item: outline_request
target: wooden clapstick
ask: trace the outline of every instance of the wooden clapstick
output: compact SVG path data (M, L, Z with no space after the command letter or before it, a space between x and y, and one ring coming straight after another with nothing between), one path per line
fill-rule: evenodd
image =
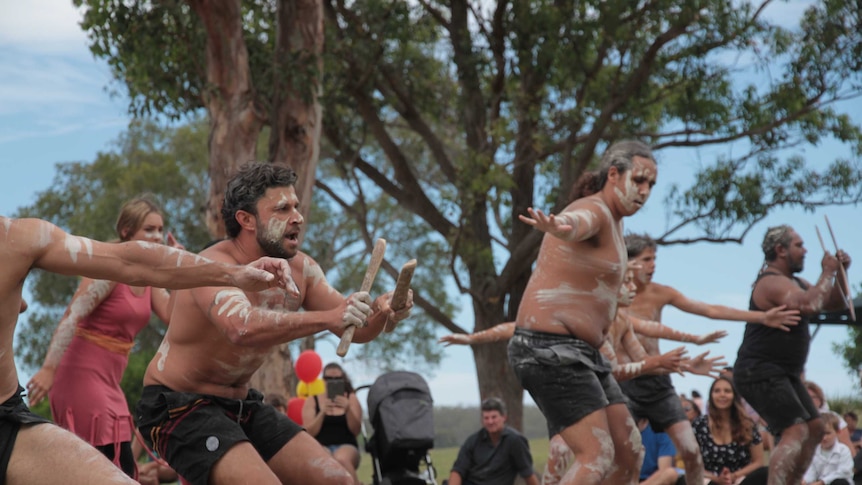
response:
M372 252L371 258L359 291L367 292L371 289L374 280L383 260L386 249L386 240L380 237L375 243ZM337 355L341 357L345 356L352 341L356 328L354 325L350 325L344 331L336 351Z
M417 263L417 259L412 259L404 264L400 270L390 303L390 308L397 312L405 307L410 289L410 285ZM396 322L390 318L387 318L384 331L388 333L394 330Z
M845 301L846 306L849 310L851 321L855 322L856 318L854 305L851 296L848 276L843 265L839 259L839 271L844 282L838 286L841 291L841 294ZM837 240L832 229L828 216L824 215L825 221L836 249L836 259L839 248Z

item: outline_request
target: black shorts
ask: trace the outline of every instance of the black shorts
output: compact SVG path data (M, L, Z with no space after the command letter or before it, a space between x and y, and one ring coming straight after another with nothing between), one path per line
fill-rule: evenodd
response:
M263 395L252 388L245 400L229 399L216 396L177 392L163 386L145 386L136 409L136 423L148 445L163 458L182 476L194 485L207 485L212 466L236 443L248 441L253 445L264 461L268 461L287 443L303 429L271 406L263 404Z
M651 428L657 432L662 432L668 427L678 422L686 421L687 417L682 407L680 399L672 385L669 375L645 375L620 383L623 392L628 399L628 407L635 419L645 418L649 420Z
M546 418L550 437L556 434L594 412L612 404L625 403L625 398L611 372L611 366L598 350L587 343L574 337L527 330L518 327L509 343L508 352L509 361L523 388L528 391Z
M24 402L22 396L24 389L19 385L16 393L0 405L0 483L5 483L7 469L17 436L21 426L27 424L32 424L51 423L50 421L32 412Z
M789 373L772 363L761 363L751 366L740 366L734 368L734 385L739 393L766 422L770 431L775 435L779 435L790 426L807 422L819 417L820 413L811 399L798 373L794 372Z

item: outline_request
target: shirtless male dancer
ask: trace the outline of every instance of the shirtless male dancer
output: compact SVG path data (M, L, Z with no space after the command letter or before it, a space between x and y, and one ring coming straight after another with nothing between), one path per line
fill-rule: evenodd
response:
M25 278L33 268L68 275L82 275L89 278L108 279L132 285L175 289L203 285L239 286L249 291L263 290L277 284L287 286L289 267L284 260L265 258L245 267L218 262L166 246L141 242L104 243L68 234L50 223L36 219L12 219L0 216L0 354L0 477L0 482L11 485L26 483L56 483L90 485L136 483L98 451L73 434L30 412L22 397L24 389L19 385L12 344L18 313L27 307L21 296Z
M611 372L610 366L599 350L616 313L618 293L627 265L622 219L637 212L646 201L657 178L657 167L650 148L641 142L625 141L612 144L603 155L598 170L584 174L575 186L573 201L558 215L546 215L532 208L528 209L529 217L519 215L520 220L545 232L536 263L518 310L515 333L509 343L509 361L522 386L529 392L547 420L550 437L558 433L575 454L575 462L563 479L564 484L636 483L643 454L638 428L625 406L625 399Z
M229 238L203 250L202 255L219 261L239 263L266 255L288 259L298 292L292 294L279 290L248 294L239 289L202 288L176 292L176 302L164 340L145 372L143 392L136 411L136 422L147 443L185 479L196 485L251 483L256 485L285 483L354 484L350 475L316 440L272 406L262 404L262 393L250 388L249 380L276 345L327 330L340 336L347 325L357 325L353 342L367 342L381 332L388 316L397 322L407 317L412 306L412 292L405 310L395 313L390 309L391 291L372 302L368 292L358 292L346 297L330 286L318 264L298 248L303 221L294 185L297 175L287 167L262 162L244 165L228 182L222 212Z
M766 310L785 307L799 310L803 316L802 322L787 332L750 323L746 324L743 340L738 353L733 372L733 379L738 391L767 423L771 431L781 438L770 454L768 478L768 485L799 484L825 431L819 411L811 399L801 378L807 358L810 342L808 319L817 313L844 309L844 302L840 288L848 282L837 275L840 266L849 267L851 260L846 252L839 250L835 256L825 252L821 262L822 272L815 285L793 275L802 271L806 251L802 239L790 226L783 225L767 229L762 245L765 261L754 283L750 304L751 310Z
M799 321L798 311L776 306L768 311L747 311L691 300L675 289L652 281L656 260L656 244L649 236L629 234L625 237L628 257L642 268L636 274L637 293L629 310L632 315L657 322L661 320L661 313L664 306L671 305L683 311L715 319L750 321L772 327L785 329ZM690 423L683 410L678 394L674 388L669 375L644 375L621 383L622 390L629 399L629 405L633 415L648 418L653 431L667 433L684 461L686 485L703 485L703 465L701 453ZM637 337L649 355L660 355L657 339L641 333Z
M705 375L715 375L722 366L726 365L722 357L706 359L708 352L693 359L684 358L684 348L679 348L659 356L648 356L634 334L634 329L638 328L650 335L658 338L695 343L699 345L715 342L727 334L723 331L717 331L704 335L698 336L675 330L656 322L647 321L631 317L626 310L635 296L634 270L630 268L626 273L623 284L620 289L617 314L600 350L610 363L613 375L617 382L650 373L666 373L684 370ZM574 455L559 434L551 436L549 447L549 455L542 478L542 485L558 485L574 460ZM459 334L444 336L439 341L450 344L481 344L510 339L514 334L515 322L507 322L473 334Z

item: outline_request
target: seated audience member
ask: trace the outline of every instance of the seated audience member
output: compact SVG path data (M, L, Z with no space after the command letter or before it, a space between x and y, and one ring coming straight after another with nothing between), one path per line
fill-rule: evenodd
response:
M855 456L855 448L852 443L847 425L841 415L829 409L828 403L825 398L825 394L820 386L812 381L805 381L804 384L813 402L822 414L830 414L836 417L838 424L836 428L837 436L838 441L847 446L853 456Z
M302 413L303 425L308 433L315 437L352 476L355 483L359 484L356 473L360 460L357 436L361 432L362 409L349 378L340 365L336 363L328 363L323 370L323 377L327 387L327 392L307 398L304 403Z
M769 430L766 422L743 397L740 396L739 399L747 416L754 422L761 437L764 451L768 451L772 449L775 443L775 438ZM722 377L726 377L733 382L733 367L727 367L722 373Z
M766 465L760 435L751 419L746 415L732 382L726 377L719 377L713 382L709 393L707 413L694 421L693 428L702 453L705 471L704 476L717 485L727 485L741 483L745 476Z
M856 450L862 449L862 429L857 428L858 422L858 415L853 411L849 411L844 413L843 417L846 423L850 438L850 440ZM851 452L855 451L852 448Z
M533 469L533 464L527 439L513 429L506 426L506 408L502 400L493 397L484 400L481 405L483 429L469 436L460 449L448 479L448 485L508 485L513 483L517 475L523 477L528 485L540 485Z
M825 413L821 415L824 425L824 436L816 448L812 461L803 479L803 485L851 485L853 481L853 460L850 449L837 439L838 418L833 414Z
M644 459L639 478L642 485L684 485L685 481L674 466L673 460L676 454L676 449L666 433L655 433L650 426L648 419L640 418L637 423L641 433L642 442L644 447Z
M682 408L685 413L688 420L693 423L695 419L702 415L700 410L695 402L685 396L685 394L681 394L680 397ZM681 454L677 453L674 460L675 466L680 469L684 469L684 462Z
M691 423L698 417L702 415L701 411L695 402L689 399L682 395L680 398L683 410Z
M698 409L700 414L706 413L706 406L700 393L696 390L692 390L692 396L691 401L694 402Z

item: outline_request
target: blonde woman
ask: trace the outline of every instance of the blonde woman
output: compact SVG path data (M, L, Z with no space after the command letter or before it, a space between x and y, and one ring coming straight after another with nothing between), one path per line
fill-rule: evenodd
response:
M35 405L48 395L54 420L59 425L73 432L97 448L132 478L137 478L137 469L131 446L133 431L129 408L120 385L136 335L146 326L153 311L165 324L169 323L169 293L162 288L136 287L110 281L83 278L53 336L43 365L28 384L31 405ZM116 225L116 231L120 241L164 242L164 221L159 207L147 197L140 197L123 204ZM170 235L169 241L173 247L183 249Z

